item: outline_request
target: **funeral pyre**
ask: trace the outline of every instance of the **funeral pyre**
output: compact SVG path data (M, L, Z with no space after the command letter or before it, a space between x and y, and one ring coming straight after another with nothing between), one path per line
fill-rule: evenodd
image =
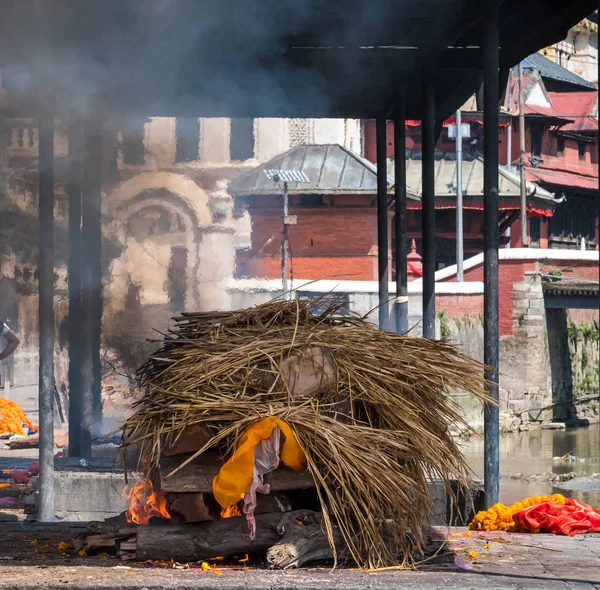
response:
M308 559L330 557L352 561L364 568L411 564L418 560L423 542L421 524L434 511L429 481L439 481L450 494L452 482L469 487L469 470L448 426L464 423L450 393L465 390L485 402L483 367L444 342L402 336L379 330L361 317L340 316L336 305L316 315L308 301L276 301L242 311L186 314L176 319L176 327L165 336L163 346L138 372L145 394L123 428L123 446L140 446L147 478L153 481L158 494L171 496L169 511L177 512L177 503L195 502L195 524L137 527L137 559L203 558L266 551L269 564L278 567L296 566ZM266 493L313 489L318 510L292 510L293 504L280 509L290 511L283 515L259 510ZM245 516L219 518L236 512ZM295 535L292 545L285 538Z

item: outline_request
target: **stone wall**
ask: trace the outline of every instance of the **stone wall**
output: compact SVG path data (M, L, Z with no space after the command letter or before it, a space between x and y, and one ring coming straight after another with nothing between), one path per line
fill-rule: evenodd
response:
M501 398L501 409L508 410L519 413L529 409L543 407L551 403L550 372L546 335L546 322L541 277L537 272L526 272L524 280L513 285L513 335L500 337L500 365L502 393ZM542 421L551 419L551 412L540 412L519 414L526 420Z

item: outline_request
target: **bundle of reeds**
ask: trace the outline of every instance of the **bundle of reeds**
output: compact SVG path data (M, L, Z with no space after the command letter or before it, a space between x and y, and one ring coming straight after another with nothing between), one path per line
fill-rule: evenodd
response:
M269 415L282 419L290 425L307 458L307 465L318 487L325 523L330 533L332 520L340 527L350 555L359 565L370 568L409 563L420 542L421 522L434 510L426 480L440 478L450 493L450 479L469 485L469 469L449 430L450 423L464 422L448 393L454 390L468 391L483 400L485 393L482 365L460 354L448 343L401 336L379 330L360 317L337 317L335 306L316 316L307 301L273 302L240 312L185 314L176 320L176 328L165 337L164 345L138 373L146 392L135 413L124 425L124 445L143 442L150 466L157 464L166 437L174 437L191 424L205 423L216 435L206 447L226 445L230 452L246 428ZM337 387L328 387L309 397L294 397L282 372L282 362L310 346L319 346L331 353L337 369ZM340 416L340 400L345 411Z

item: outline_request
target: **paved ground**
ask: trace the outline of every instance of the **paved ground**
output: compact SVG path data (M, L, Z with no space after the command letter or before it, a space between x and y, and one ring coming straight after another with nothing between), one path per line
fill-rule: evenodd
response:
M114 558L80 557L62 554L57 548L59 540L69 541L69 529L63 525L49 529L23 523L0 525L0 535L3 540L0 552L0 589L59 588L105 589L112 588L159 590L165 588L216 590L257 590L270 589L327 590L346 589L393 590L397 588L420 590L458 590L488 588L498 590L600 590L600 534L570 538L541 535L474 534L470 537L450 535L446 554L417 571L389 571L367 574L355 569L332 571L328 568L275 572L257 568L240 566L203 571L197 563L185 570L151 564L124 565ZM467 571L458 569L454 562L455 555L459 555L473 567ZM474 559L468 557L469 551L477 551L478 557Z

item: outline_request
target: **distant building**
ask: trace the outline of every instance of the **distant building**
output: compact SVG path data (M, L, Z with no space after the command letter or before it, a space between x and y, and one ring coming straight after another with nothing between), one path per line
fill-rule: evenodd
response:
M598 13L597 11L570 29L566 39L544 49L540 53L566 69L572 72L591 83L598 85Z

